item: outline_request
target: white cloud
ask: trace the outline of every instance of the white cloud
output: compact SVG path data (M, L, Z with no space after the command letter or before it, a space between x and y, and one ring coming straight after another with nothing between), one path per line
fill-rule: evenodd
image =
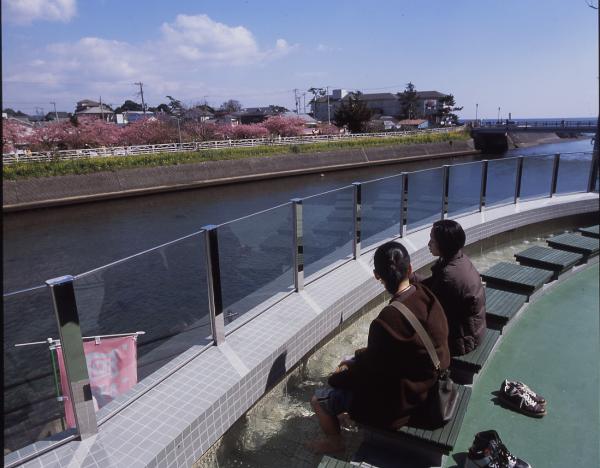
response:
M293 48L283 39L278 39L273 49L267 50L261 50L253 34L243 26L230 26L214 21L206 15L198 15L192 16L179 14L173 23L164 23L161 28L162 34L161 43L163 47L177 55L182 59L194 62L201 61L211 64L227 64L240 65L259 62L269 58L275 58L287 54Z
M67 22L76 15L76 0L2 0L6 8L5 15L11 21L18 23L23 23L28 24L37 20L58 21Z
M290 45L285 39L279 39L270 47L261 47L251 31L242 26L231 26L214 21L206 15L178 15L173 22L162 24L155 38L138 44L95 37L84 37L74 42L52 43L7 65L4 70L3 87L10 95L36 92L42 95L46 92L54 94L72 92L74 101L87 96L107 95L110 89L116 100L123 96L131 96L135 91L132 83L142 80L152 90L162 96L169 94L184 98L207 94L207 87L198 78L206 75L208 69L212 69L214 73L227 73L226 68L231 66L246 67L264 63L287 55L298 46Z

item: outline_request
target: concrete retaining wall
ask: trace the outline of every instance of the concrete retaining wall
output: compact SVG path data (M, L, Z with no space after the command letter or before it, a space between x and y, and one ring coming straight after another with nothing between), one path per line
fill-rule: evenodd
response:
M471 140L425 144L359 148L355 149L307 154L291 154L236 160L213 161L171 166L147 167L110 172L26 179L14 181L5 180L3 184L3 211L13 211L57 205L68 204L192 188L276 177L280 177L382 164L387 164L476 153Z

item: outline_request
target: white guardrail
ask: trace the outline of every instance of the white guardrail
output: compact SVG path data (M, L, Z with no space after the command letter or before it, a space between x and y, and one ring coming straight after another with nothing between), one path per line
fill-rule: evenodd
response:
M269 146L278 145L307 144L311 143L369 138L385 138L428 133L442 133L460 131L463 127L444 128L391 132L330 135L309 135L293 137L285 137L227 140L201 141L147 145L108 147L38 152L29 152L20 150L17 152L3 153L2 160L4 166L18 162L35 162L79 159L97 157L111 157L186 151L196 151L237 147Z

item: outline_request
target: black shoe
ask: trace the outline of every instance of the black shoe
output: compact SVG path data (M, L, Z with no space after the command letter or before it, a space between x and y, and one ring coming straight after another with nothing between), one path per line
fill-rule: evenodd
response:
M476 433L473 444L469 450L464 468L531 468L531 465L511 454L500 439L496 431L492 430Z
M526 385L522 384L521 386L515 385L515 383L507 380L504 380L498 396L503 402L520 412L529 416L536 417L543 417L546 413L546 409L545 405L539 403L533 398L532 393Z
M532 389L522 382L505 380L503 386L505 385L514 386L526 393L528 393L535 402L542 405L546 405L546 399L542 396L533 391Z

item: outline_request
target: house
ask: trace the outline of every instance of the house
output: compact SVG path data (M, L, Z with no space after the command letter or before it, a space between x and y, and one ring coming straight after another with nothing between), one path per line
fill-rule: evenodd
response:
M359 100L365 102L366 106L376 115L382 115L394 117L400 116L402 112L402 107L399 93L366 93L359 95ZM320 97L315 100L311 101L313 115L317 120L326 122L334 119L335 114L341 105L349 99L349 94L346 90L340 89L334 89L330 95ZM442 100L446 95L437 91L421 91L417 93L417 102L414 118L423 118L428 120L432 123L437 123L439 112L443 107Z
M209 122L218 124L223 125L231 126L235 126L240 124L240 118L241 112L234 112L232 113L226 113L216 116L208 121Z
M398 123L401 130L408 130L425 129L429 127L429 121L425 119L406 119L398 121Z
M96 118L105 120L107 122L111 122L115 121L115 117L114 112L110 107L105 104L89 100L83 100L77 102L77 108L76 106L75 116L78 118Z
M294 112L289 111L281 114L280 115L287 118L298 118L304 121L304 128L303 133L306 135L317 134L317 130L318 124L317 120L307 114L297 114Z
M63 121L68 120L71 118L71 113L65 112L48 112L44 118L44 120L49 121L59 122Z
M279 115L287 111L287 109L280 108L276 106L269 106L267 107L253 107L244 109L240 114L240 122L243 124L250 124L263 122L267 118L272 116Z

